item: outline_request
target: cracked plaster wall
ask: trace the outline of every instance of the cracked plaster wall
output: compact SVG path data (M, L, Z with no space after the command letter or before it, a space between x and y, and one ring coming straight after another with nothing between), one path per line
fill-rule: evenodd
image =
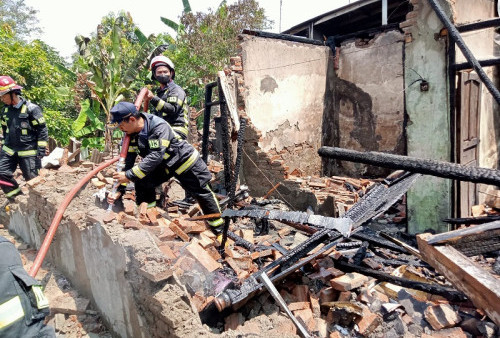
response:
M262 150L267 152L271 150L283 154L284 161L289 169L298 168L308 175L319 174L321 166L321 162L317 152L321 144L322 119L324 112L324 101L329 99L325 90L327 80L325 76L331 60L331 50L326 47L243 35L241 44L242 52L243 71L246 89L245 102L245 111L254 125L261 134L258 145Z

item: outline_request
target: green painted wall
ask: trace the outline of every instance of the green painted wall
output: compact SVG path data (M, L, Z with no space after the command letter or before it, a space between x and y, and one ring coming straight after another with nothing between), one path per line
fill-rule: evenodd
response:
M405 45L405 95L408 120L407 129L407 156L445 161L449 161L451 152L449 106L449 91L447 79L446 54L446 40L437 37L443 25L430 6L427 1L420 1L418 15L411 31L413 41ZM451 180L428 176L423 176L415 184L407 194L408 202L408 232L413 233L419 233L429 229L433 229L438 232L448 231L448 226L441 220L451 216ZM429 91L421 91L419 79L421 77L429 83ZM451 13L449 4L443 0L439 2L447 13Z

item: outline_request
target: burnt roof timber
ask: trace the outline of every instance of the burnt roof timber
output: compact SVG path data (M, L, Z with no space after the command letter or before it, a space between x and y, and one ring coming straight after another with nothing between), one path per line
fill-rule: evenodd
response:
M500 26L500 18L495 18L493 19L485 20L456 26L457 30L461 33L466 32L477 30L494 27Z

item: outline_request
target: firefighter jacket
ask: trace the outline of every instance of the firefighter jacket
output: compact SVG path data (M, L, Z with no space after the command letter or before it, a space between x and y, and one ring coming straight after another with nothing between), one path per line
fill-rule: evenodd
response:
M165 119L178 134L184 139L186 139L188 134L188 117L189 111L185 91L173 81L170 81L168 85L159 89L154 97L150 101L151 108L151 113Z
M53 329L46 327L43 323L44 319L49 313L49 306L47 298L44 296L40 283L26 272L23 267L20 255L12 243L0 235L0 279L0 337L55 337Z
M126 177L133 182L143 178L154 170L160 165L164 167L166 172L174 176L179 175L191 168L200 155L191 145L174 132L170 125L166 121L159 117L148 113L140 113L144 120L144 127L139 133L132 135L124 167ZM138 154L143 158L138 164L134 165Z
M6 106L0 116L0 121L4 138L2 150L11 156L17 153L19 157L36 156L44 156L46 147L48 143L48 130L40 107L22 98L17 106Z

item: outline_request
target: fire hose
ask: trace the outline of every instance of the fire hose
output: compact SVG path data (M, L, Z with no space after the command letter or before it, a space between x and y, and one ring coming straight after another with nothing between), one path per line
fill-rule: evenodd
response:
M122 156L126 156L130 139L128 135L125 135L122 145L122 149L120 156L103 163L91 171L86 175L70 190L61 203L54 217L47 233L35 259L33 264L30 269L29 274L30 276L35 277L48 251L50 245L64 213L67 207L73 198L84 185L94 176L103 169L120 160ZM146 88L142 88L134 104L139 111L140 108L144 100L144 111L147 110L149 100L145 99L148 89ZM126 144L125 152L124 150Z

